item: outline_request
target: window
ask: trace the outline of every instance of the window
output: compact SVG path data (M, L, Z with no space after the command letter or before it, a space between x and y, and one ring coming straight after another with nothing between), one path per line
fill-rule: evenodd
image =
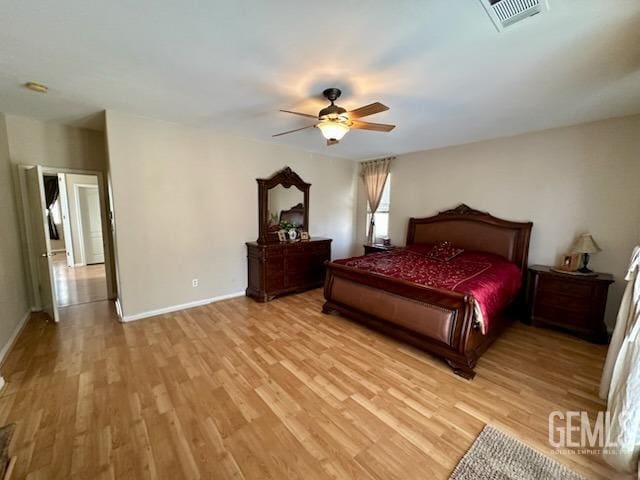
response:
M374 241L378 238L387 238L389 231L389 221L390 199L390 189L391 175L389 175L386 180L379 206L375 214ZM369 224L370 226L371 213L368 202L367 203L367 214L365 232L368 236Z

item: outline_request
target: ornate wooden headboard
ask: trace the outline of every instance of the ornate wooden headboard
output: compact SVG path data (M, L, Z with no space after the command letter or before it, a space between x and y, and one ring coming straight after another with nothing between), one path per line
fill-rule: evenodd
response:
M304 225L304 217L306 210L303 205L304 204L300 203L287 210L281 210L279 217L279 223L288 222L301 227Z
M450 242L454 245L469 250L482 251L497 254L516 264L525 272L527 267L529 243L533 222L515 222L501 219L462 204L455 208L440 212L436 216L421 218L410 218L409 223L406 244L425 243L434 243L444 241Z

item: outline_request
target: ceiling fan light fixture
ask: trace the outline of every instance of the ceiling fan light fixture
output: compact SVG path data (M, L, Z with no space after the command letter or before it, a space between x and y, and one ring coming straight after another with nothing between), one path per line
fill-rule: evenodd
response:
M328 120L324 120L316 125L320 130L325 139L329 140L333 140L340 141L349 130L349 126L347 124L337 121Z
M317 116L306 113L297 112L288 110L279 110L282 112L304 117L316 119L318 123L275 134L273 137L278 137L314 127L319 128L323 136L327 141L327 146L334 145L338 143L346 134L351 128L356 129L383 132L389 132L395 128L395 125L378 123L373 123L360 120L361 118L383 112L390 109L378 101L349 111L335 104L335 100L342 94L338 88L328 88L322 94L330 101L330 105L320 110Z

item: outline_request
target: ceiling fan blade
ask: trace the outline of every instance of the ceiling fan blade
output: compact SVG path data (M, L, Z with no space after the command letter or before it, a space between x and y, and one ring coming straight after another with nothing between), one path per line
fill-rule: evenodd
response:
M307 126L292 130L272 135L272 137L275 137L284 135L292 133L306 129L315 127L315 125L310 125L308 126Z
M377 131L384 132L388 132L394 129L396 125L376 123L367 122L356 120L354 120L351 128L358 129Z
M356 109L348 112L348 114L351 119L355 119L378 113L388 110L390 108L378 102L373 103Z
M333 139L328 139L326 143L328 147L329 146L340 143L338 142L340 141Z
M312 118L317 120L319 118L315 115L307 114L299 112L290 111L286 110L280 110L281 112L288 113L292 114L309 118Z

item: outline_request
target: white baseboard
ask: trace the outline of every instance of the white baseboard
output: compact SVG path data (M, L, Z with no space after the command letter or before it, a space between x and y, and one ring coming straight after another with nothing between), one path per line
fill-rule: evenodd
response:
M0 363L1 365L6 356L15 342L15 341L25 325L27 321L31 315L31 309L24 314L23 318L19 321L11 335L7 341L4 345L0 350ZM4 380L2 378L2 385L4 384ZM0 389L2 388L0 385Z
M116 308L121 313L119 314L121 322L129 322L164 314L200 306L245 295L245 291L242 291L210 298L187 303L183 304L170 306L159 309L144 312L132 315L121 315L122 311L117 300Z

